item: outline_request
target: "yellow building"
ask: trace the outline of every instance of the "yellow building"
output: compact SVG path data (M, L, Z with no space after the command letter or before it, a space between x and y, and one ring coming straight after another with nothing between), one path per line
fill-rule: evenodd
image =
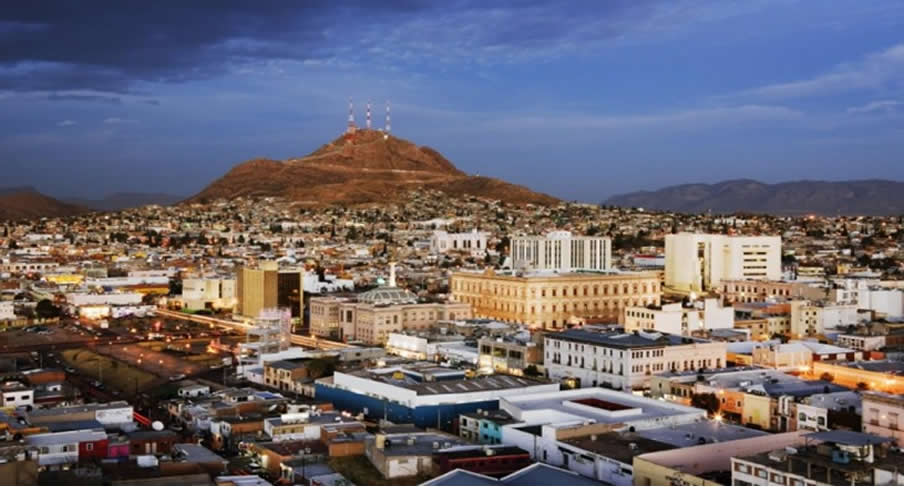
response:
M302 315L303 301L303 270L280 270L275 262L265 262L258 268L241 267L237 272L236 289L237 314L252 319L257 318L262 310L270 308L289 308L293 318L298 318Z
M84 276L77 274L53 274L51 275L46 275L45 278L48 282L54 283L58 285L77 285L81 284L84 280Z
M590 320L594 321L623 322L625 308L635 306L660 305L661 285L657 273L610 274L606 273L578 272L557 274L545 273L518 275L497 274L490 269L483 273L458 272L451 276L450 287L454 301L471 304L474 316L527 324L534 328L555 329L564 327L566 323L584 323Z
M758 426L762 429L768 431L772 429L771 421L772 419L772 399L768 396L762 396L753 394L745 393L743 403L742 424L748 425L752 424Z

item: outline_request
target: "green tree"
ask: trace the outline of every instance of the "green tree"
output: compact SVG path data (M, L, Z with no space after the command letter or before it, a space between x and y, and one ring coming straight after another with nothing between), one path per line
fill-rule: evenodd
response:
M39 318L55 318L60 316L60 311L59 307L55 306L49 299L43 299L37 303L35 310L36 313Z
M720 403L718 397L712 393L703 393L699 394L693 394L691 397L691 406L706 410L711 416L720 410Z

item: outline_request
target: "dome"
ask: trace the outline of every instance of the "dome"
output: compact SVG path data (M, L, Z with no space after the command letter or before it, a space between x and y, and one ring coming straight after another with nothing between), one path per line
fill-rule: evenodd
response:
M418 302L417 296L409 291L396 287L378 287L378 288L362 293L358 295L358 301L374 305L405 304L413 304Z

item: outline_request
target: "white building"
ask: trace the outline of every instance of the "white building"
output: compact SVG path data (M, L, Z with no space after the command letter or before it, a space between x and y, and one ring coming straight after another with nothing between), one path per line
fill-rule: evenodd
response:
M86 450L94 447L96 443L107 441L107 434L102 430L76 430L60 432L33 434L25 437L26 444L39 449L38 458L38 464L43 467L73 464L79 462L79 446L83 445Z
M335 275L331 274L324 274L324 280L321 281L318 274L313 271L306 271L303 276L303 289L305 294L320 294L336 292L345 290L350 291L354 290L354 279L342 279Z
M140 305L144 295L140 293L117 293L99 294L77 293L70 293L65 295L67 302L73 306L100 305Z
M834 281L837 287L834 291L835 301L841 304L852 304L861 309L871 310L888 318L895 319L904 317L904 289L897 289L881 287L877 279L839 279Z
M183 283L181 299L186 307L190 309L229 309L235 306L236 302L236 280L231 278L226 279L212 278L189 278L183 280Z
M796 337L812 336L822 334L828 329L844 328L850 325L855 325L865 318L859 311L857 305L851 304L816 303L808 301L800 300L791 302L791 334Z
M16 318L14 311L14 304L11 302L0 302L0 320L12 320Z
M583 236L573 236L569 231L553 231L544 236L517 236L511 238L511 260L513 269L545 270L560 272L583 271L606 271L612 269L611 250L611 240L607 237Z
M836 342L839 346L846 347L861 351L868 351L879 350L886 345L886 335L869 336L867 335L845 334L837 335Z
M781 238L777 236L734 236L711 234L678 233L667 235L665 239L665 285L679 290L700 292L715 289L722 280L779 280L781 276Z
M621 392L598 388L587 388L547 393L534 393L499 399L499 408L511 415L515 422L502 426L501 444L518 446L530 453L532 459L555 466L563 466L574 472L615 485L632 485L633 470L630 464L623 464L613 469L610 460L604 457L589 458L568 442L568 438L591 437L615 431L629 432L681 426L705 420L706 412L700 409Z
M479 256L485 255L487 248L487 243L489 236L489 232L482 232L475 229L471 231L463 233L450 233L440 230L434 231L430 241L430 252L436 254L440 254L452 251L459 251L468 252L472 255Z
M724 366L726 359L726 344L722 342L712 342L656 332L650 333L637 331L629 333L618 331L601 332L584 329L573 329L546 335L544 345L544 366L549 377L554 380L575 379L584 387L601 386L623 390L646 389L651 375L664 372L719 368Z
M716 298L692 303L686 307L680 302L663 305L659 307L628 307L625 311L625 331L644 330L650 330L665 333L688 336L697 331L705 331L717 329L734 329L734 308L722 306Z
M0 393L0 405L4 408L10 408L14 409L20 407L34 406L34 390L18 381L11 381L3 384Z

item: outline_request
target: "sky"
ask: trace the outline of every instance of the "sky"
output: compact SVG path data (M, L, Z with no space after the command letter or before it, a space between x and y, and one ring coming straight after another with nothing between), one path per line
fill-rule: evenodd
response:
M256 157L283 159L305 155L339 135L346 125L349 98L353 100L357 121L363 121L365 102L372 101L376 126L382 126L384 104L392 102L392 134L439 150L465 172L497 177L571 200L598 202L614 194L678 184L748 178L769 182L803 179L904 179L904 3L900 0L742 0L470 1L233 1L157 2L99 1L85 2L11 2L0 9L0 187L31 185L50 195L95 198L114 192L131 191L192 195L242 161Z

